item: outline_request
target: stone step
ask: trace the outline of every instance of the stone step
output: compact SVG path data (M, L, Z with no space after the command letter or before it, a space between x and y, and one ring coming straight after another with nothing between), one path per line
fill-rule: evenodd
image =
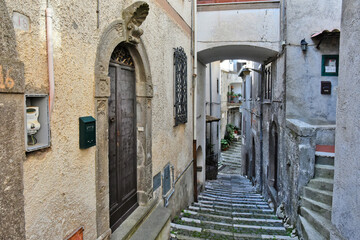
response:
M315 179L311 179L307 186L321 190L329 191L333 191L333 187L334 181L333 179L325 178L313 178Z
M281 235L286 236L287 234L286 229L282 226L270 226L258 225L238 224L234 224L222 222L207 221L203 221L196 219L188 218L184 218L178 219L172 225L173 228L181 229L186 230L200 232L213 229L224 232L222 233L223 235L227 235L223 233L225 232L233 234L234 233L254 233L254 231L262 234L273 235Z
M208 229L204 229L204 231L200 233L183 230L177 231L177 229L172 229L173 232L177 232L176 237L175 239L182 240L189 240L210 239L224 240L231 239L239 240L248 239L264 239L275 240L273 239L282 240L286 240L295 239L288 236L280 235L255 234L236 233L232 233L218 230Z
M314 211L318 213L325 218L331 220L331 210L332 212L331 206L328 205L317 201L315 201L305 197L302 197L302 204L300 204L304 207Z
M206 221L221 222L231 224L238 224L253 225L268 226L279 227L283 227L282 221L278 219L260 218L254 218L250 216L244 217L225 217L217 215L211 214L200 214L202 213L190 214L186 212L180 214L182 220L187 221L192 218L195 221Z
M251 188L249 189L245 189L242 191L238 191L234 193L231 193L231 190L222 192L218 190L205 190L207 191L201 194L205 196L214 197L228 199L240 198L257 199L263 199L263 197L254 190L256 189ZM251 190L252 192L249 191Z
M207 200L202 200L202 198L199 198L199 203L210 204L217 204L226 206L230 206L238 204L251 204L264 205L268 206L269 205L265 202L261 201L235 201L225 201Z
M301 228L302 234L304 239L307 240L325 240L327 239L323 237L304 217L300 216L299 216Z
M332 157L328 156L316 156L315 159L315 163L318 164L327 165L334 166L334 157L330 156Z
M226 201L230 202L243 201L263 201L263 199L262 197L254 196L239 196L229 197L219 196L215 196L212 194L209 195L205 193L203 193L198 197L203 197L205 200L205 198L209 200Z
M201 207L218 209L231 210L231 211L233 210L245 208L248 209L269 209L271 210L269 206L267 205L262 204L260 205L248 203L249 204L234 204L231 206L226 206L219 204L212 204L196 203L196 202L192 205L194 206Z
M204 193L199 196L207 199L207 200L220 201L234 202L241 201L263 201L263 199L262 197L254 196L236 196L232 197L216 196L212 195L214 194L208 195L205 193Z
M304 207L301 207L300 210L300 215L306 219L310 225L311 225L319 232L321 236L325 237L325 239L330 239L330 233L329 229L331 226L331 221L323 217L317 213Z
M239 159L232 159L224 158L222 161L222 163L232 164L239 165L241 164L241 160Z
M304 194L303 196L308 198L312 200L321 202L331 206L332 204L332 199L333 195L332 192L328 191L321 190L306 186L305 188L304 186Z
M206 213L198 212L191 210L184 210L184 213L190 214L191 216L194 215L214 216L216 216L220 218L225 218L230 219L238 217L239 218L245 218L262 219L277 219L277 216L273 214L252 213L235 213L235 212L230 215L224 216L216 214L210 213ZM281 221L280 219L279 221Z
M229 215L236 215L239 213L251 213L253 212L265 214L273 214L274 212L273 210L269 209L263 209L245 208L241 208L229 209L217 207L213 208L214 207L205 207L193 206L189 206L189 209L193 211L197 211L215 213Z
M334 177L334 166L318 164L315 164L315 178L328 178L333 179Z

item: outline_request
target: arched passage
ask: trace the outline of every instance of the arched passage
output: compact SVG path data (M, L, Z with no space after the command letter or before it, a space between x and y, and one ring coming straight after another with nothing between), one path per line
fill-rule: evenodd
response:
M207 46L207 48L199 49L198 54L198 58L201 62L205 63L209 63L214 61L232 59L244 59L252 61L261 63L277 55L279 52L271 48L249 45L221 45L217 44L214 46Z
M95 113L97 121L97 126L96 131L97 135L96 158L96 170L97 222L97 232L98 236L102 235L107 231L110 235L109 202L109 144L108 140L109 122L109 112L108 105L110 94L111 83L108 68L111 56L115 48L121 43L126 42L125 26L123 20L116 20L109 25L104 32L99 43L95 65ZM151 113L152 85L148 58L143 43L140 41L137 45L131 44L126 45L134 62L135 67L136 125L136 129L141 126L141 131L137 131L136 143L137 173L137 196L139 205L145 205L152 196L152 166Z

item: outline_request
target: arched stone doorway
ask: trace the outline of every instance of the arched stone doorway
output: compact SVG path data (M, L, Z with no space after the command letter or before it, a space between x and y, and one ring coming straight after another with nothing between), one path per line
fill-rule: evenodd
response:
M137 143L136 138L137 134L136 127L136 115L135 66L132 58L127 48L126 44L121 43L115 49L111 56L109 66L110 88L110 97L108 103L109 125L109 187L110 209L110 225L113 232L133 211L138 206L137 197L137 180L136 175L137 161L136 150Z
M135 66L134 73L135 77L136 119L135 129L136 135L136 189L137 203L145 206L152 197L152 146L151 127L152 125L151 108L153 92L148 58L143 44L141 40L132 38L131 33L128 27L129 23L122 20L116 20L107 27L102 35L98 46L95 67L95 113L97 121L96 173L97 229L97 236L105 238L110 235L110 210L109 187L109 143L108 139L109 133L109 99L111 95L111 81L109 76L109 64L115 48L121 43L127 43L126 48L130 54ZM138 9L147 3L139 2L129 7L129 9Z

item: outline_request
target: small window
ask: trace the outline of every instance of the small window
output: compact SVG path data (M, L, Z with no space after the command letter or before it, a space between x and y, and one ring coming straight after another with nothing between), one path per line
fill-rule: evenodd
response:
M264 78L265 78L264 94L264 99L266 99L271 100L272 96L272 70L271 63L265 66Z
M217 93L219 93L219 79L217 77Z
M187 122L187 57L185 52L182 47L177 47L179 48L174 49L174 67L175 89L175 101L174 105L175 115L175 126L182 124Z

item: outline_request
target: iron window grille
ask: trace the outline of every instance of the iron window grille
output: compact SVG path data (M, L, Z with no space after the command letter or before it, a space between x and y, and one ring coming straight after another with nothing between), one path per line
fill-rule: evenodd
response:
M270 64L265 67L265 84L264 99L266 99L271 100L272 96L272 68L271 64Z
M174 105L175 111L175 126L182 124L187 122L187 57L185 52L182 47L174 48L174 64L175 86L175 101Z

